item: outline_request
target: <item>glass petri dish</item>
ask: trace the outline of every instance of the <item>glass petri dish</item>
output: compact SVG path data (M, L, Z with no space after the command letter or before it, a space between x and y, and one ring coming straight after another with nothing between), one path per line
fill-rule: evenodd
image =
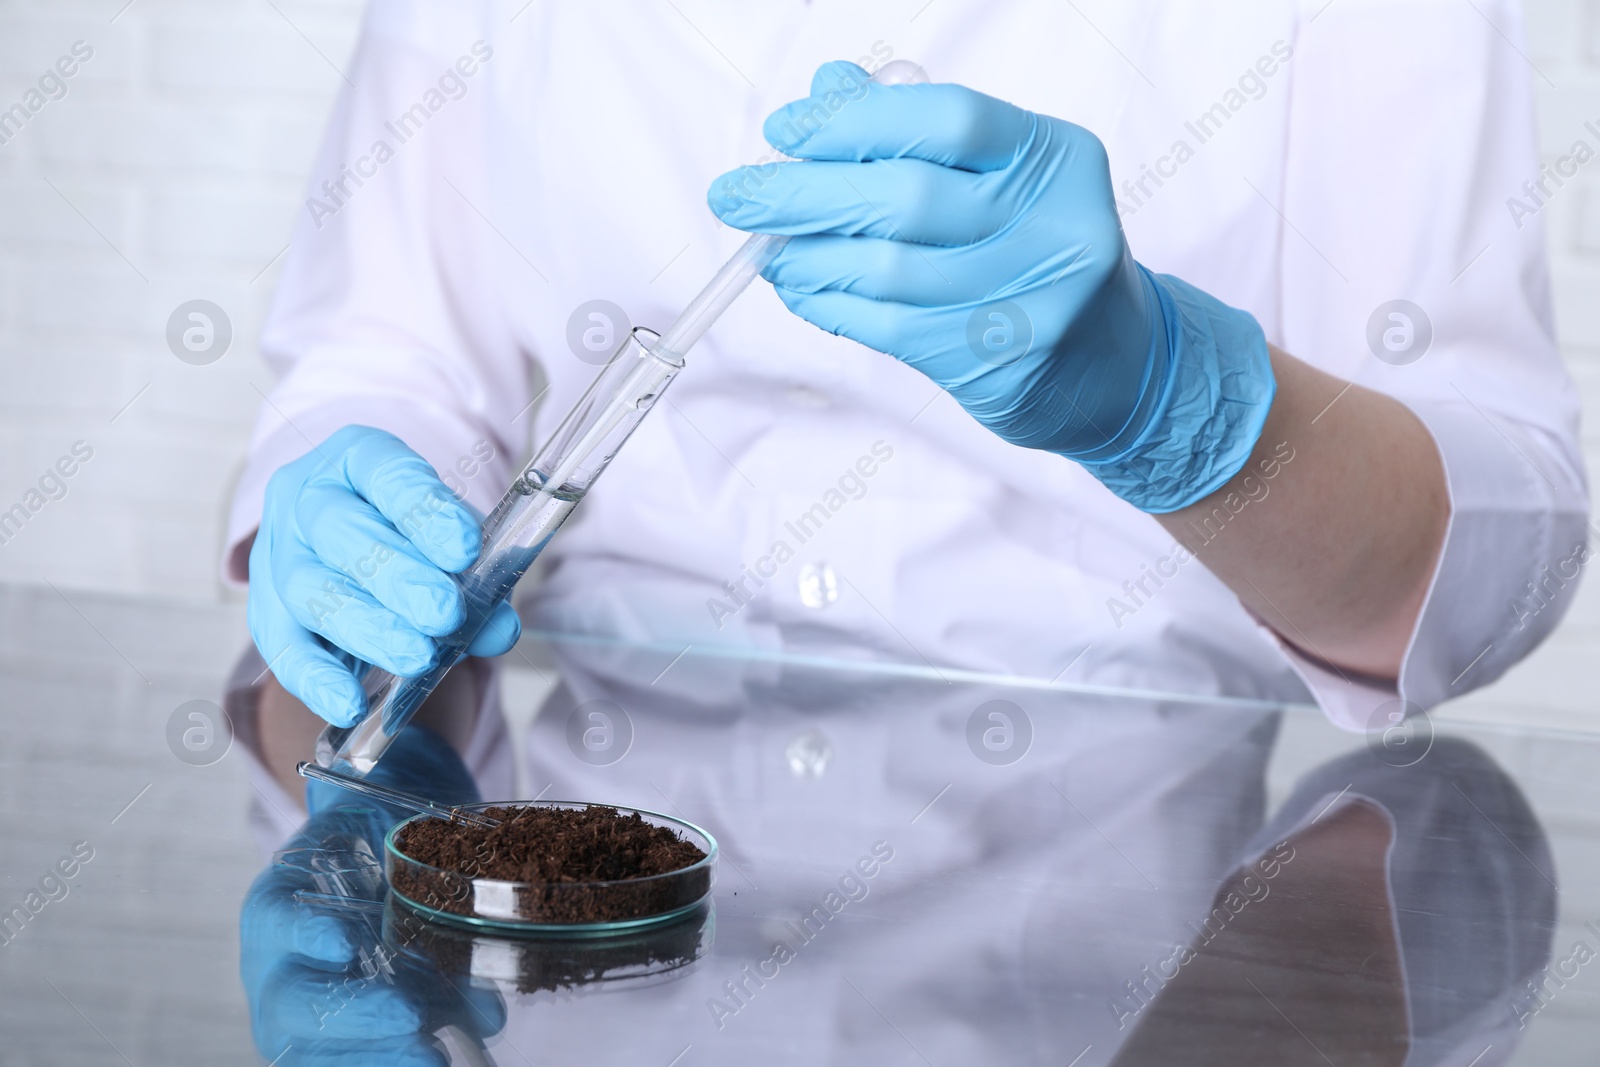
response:
M663 984L680 979L711 951L715 933L715 907L709 900L695 906L684 915L653 924L597 935L550 935L521 929L488 928L436 920L419 912L396 895L389 894L382 914L382 942L393 954L407 956L444 975L468 979L480 986L494 985L523 994L610 990Z
M664 827L706 853L700 861L679 870L640 878L579 882L524 882L472 877L460 872L438 868L409 857L396 844L406 827L435 816L419 815L395 825L385 837L384 869L391 891L412 908L432 918L469 926L555 934L606 934L669 922L687 914L711 896L718 849L712 834L694 824L644 809L565 801L483 803L464 806L473 811L496 807L570 809L611 808L623 815L635 814L651 825Z

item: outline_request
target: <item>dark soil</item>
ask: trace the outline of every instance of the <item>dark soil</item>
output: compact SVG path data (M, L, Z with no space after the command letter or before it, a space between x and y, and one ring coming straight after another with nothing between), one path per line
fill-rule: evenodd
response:
M400 853L439 869L440 873L396 870L394 888L409 899L435 909L468 916L477 915L473 879L531 883L515 891L515 909L521 922L583 923L647 917L683 908L701 898L709 889L709 869L676 879L656 879L629 885L629 880L646 879L691 867L706 857L703 851L666 828L652 825L634 813L624 814L609 806L591 805L584 808L491 807L484 814L503 820L501 827L486 829L427 818L407 827L396 840ZM617 882L622 884L595 887L594 882ZM503 915L483 914L485 918L505 919Z

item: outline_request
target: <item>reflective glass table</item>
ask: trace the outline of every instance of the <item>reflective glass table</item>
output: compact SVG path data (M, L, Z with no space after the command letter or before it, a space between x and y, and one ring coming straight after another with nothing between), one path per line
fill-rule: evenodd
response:
M330 833L315 854L268 856L250 836L245 815L262 798L215 708L241 635L237 608L196 611L42 591L0 596L5 721L0 996L6 1064L158 1063L769 1064L1461 1064L1589 1065L1600 1045L1600 735L1459 723L1445 709L1370 738L1336 731L1313 708L1168 694L1100 691L856 658L643 646L578 635L528 635L506 664L539 692L507 686L520 796L602 802L656 811L705 827L721 846L711 901L671 923L608 937L519 937L424 919L392 898L358 833ZM344 939L350 960L339 966L284 948L307 930ZM249 888L273 862L294 891L267 899Z

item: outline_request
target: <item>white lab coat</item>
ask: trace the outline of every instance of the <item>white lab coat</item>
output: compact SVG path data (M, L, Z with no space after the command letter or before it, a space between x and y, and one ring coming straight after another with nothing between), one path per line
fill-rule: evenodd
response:
M1425 421L1442 451L1454 511L1436 577L1404 663L1398 693L1425 708L1494 679L1538 642L1570 602L1573 582L1546 581L1585 541L1586 489L1576 442L1577 399L1556 355L1540 218L1515 219L1507 204L1538 171L1516 3L1122 0L905 4L691 1L663 5L375 0L322 151L262 344L280 378L260 416L231 515L226 574L241 582L267 477L341 426L361 422L397 433L485 511L595 373L568 345L568 320L588 300L614 301L638 324L664 326L742 239L705 209L706 186L724 169L772 156L759 134L765 114L804 92L822 60L914 58L932 74L1089 127L1106 142L1136 257L1257 315L1270 341L1329 372L1401 398ZM1293 700L1310 693L1337 722L1359 729L1396 689L1342 676L1287 649L1197 562L1174 563L1172 537L1064 458L1002 443L909 367L792 318L759 282L691 353L687 368L549 550L530 609L536 624L661 642L741 644L791 652L844 646L889 659L1092 684ZM1435 336L1422 359L1399 367L1376 359L1365 338L1374 310L1401 297L1425 308ZM820 502L830 518L803 544L787 525ZM839 481L878 445L873 477ZM794 553L784 564L767 563L779 541Z

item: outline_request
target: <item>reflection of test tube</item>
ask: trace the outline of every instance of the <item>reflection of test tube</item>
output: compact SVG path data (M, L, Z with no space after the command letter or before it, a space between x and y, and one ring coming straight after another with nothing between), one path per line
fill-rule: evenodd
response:
M441 639L438 665L424 674L404 679L367 664L361 676L369 711L355 727L325 727L316 745L316 763L360 776L368 773L446 673L461 659L494 608L512 589L683 365L683 356L789 241L786 235L757 234L750 236L662 335L637 327L484 522L479 560L456 577L467 604L467 622L453 634ZM870 79L882 85L927 83L923 68L904 59L885 63Z
M360 677L369 702L367 716L353 727L326 727L317 743L317 763L366 775L447 672L461 659L497 604L506 599L518 580L599 476L683 365L680 357L657 344L658 336L650 330L635 328L548 441L484 521L479 559L456 577L466 603L467 621L455 632L439 640L438 665L422 675L404 678L368 665Z

